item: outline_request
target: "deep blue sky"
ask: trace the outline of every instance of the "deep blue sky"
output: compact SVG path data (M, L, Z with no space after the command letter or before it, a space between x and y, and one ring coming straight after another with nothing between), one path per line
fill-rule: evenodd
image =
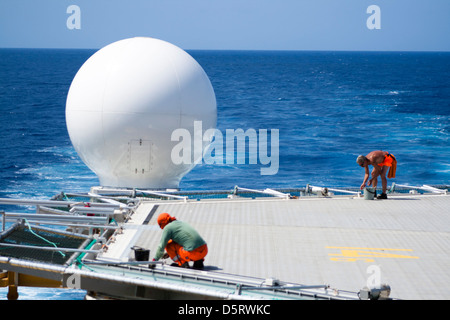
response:
M135 36L150 36L168 41L186 49L277 50L351 50L450 51L450 0L119 0L0 0L0 47L57 48L100 48L114 41ZM369 30L365 24L370 15L366 11L370 5L378 5L381 11L381 30ZM69 5L77 5L80 9L81 29L68 29L66 22L71 15L66 12Z

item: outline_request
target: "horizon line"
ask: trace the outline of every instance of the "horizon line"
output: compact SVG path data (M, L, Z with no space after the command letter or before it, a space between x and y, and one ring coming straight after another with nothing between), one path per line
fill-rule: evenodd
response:
M384 49L376 50L352 49L199 49L201 48L195 49L192 48L188 49L181 48L182 50L187 51L220 51L253 52L356 52L393 53L450 53L450 50L423 49L417 50L402 50L398 49L394 50L388 50ZM70 47L6 47L0 46L0 49L11 49L50 50L99 50L103 48L108 45L104 45L106 46L96 48Z

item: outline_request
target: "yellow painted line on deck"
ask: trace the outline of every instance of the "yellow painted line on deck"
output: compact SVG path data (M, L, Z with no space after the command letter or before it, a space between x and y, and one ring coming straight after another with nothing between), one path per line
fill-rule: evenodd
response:
M391 253L392 251L407 252L412 252L412 249L405 249L383 248L377 248L355 247L344 247L328 246L324 248L331 249L336 249L340 250L340 253L330 253L327 255L331 256L330 261L339 261L354 262L358 260L368 262L375 262L374 258L406 259L420 259L416 256L395 253Z

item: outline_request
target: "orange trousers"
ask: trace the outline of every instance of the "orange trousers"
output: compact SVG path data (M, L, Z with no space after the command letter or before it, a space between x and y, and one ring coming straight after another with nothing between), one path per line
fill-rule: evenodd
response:
M191 251L184 250L182 246L170 239L168 243L165 248L165 249L171 259L176 262L180 266L186 262L191 261L195 261L203 259L207 255L208 251L207 245L205 244Z

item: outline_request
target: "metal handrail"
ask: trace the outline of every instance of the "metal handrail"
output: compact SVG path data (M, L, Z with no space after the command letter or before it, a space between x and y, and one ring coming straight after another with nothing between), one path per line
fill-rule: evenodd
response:
M31 249L40 250L53 251L72 252L93 253L97 254L103 251L101 250L89 250L73 248L54 247L36 246L30 245L26 245L7 243L0 243L0 246L7 247L27 248Z
M285 193L280 192L269 188L263 189L265 190L260 190L244 188L237 186L236 185L233 191L236 195L238 191L242 191L258 193L270 195L275 197L279 197L288 199L290 195Z
M77 222L81 223L102 224L106 224L108 218L104 216L100 217L94 216L87 216L65 215L39 214L31 213L32 214L22 213L6 213L4 212L0 214L4 215L6 220L9 221L21 219L26 219L29 221L45 223L45 222L50 221L68 222L77 223Z
M158 196L171 198L183 200L185 202L187 202L188 197L186 196L180 196L164 193L159 192L142 190L136 189L136 192L140 192L144 194L146 194Z
M26 205L30 206L32 205L36 206L61 207L66 207L70 208L76 205L84 204L88 204L92 207L104 207L119 208L119 205L110 203L104 203L82 202L69 201L47 200L23 199L0 198L0 204L19 205Z

